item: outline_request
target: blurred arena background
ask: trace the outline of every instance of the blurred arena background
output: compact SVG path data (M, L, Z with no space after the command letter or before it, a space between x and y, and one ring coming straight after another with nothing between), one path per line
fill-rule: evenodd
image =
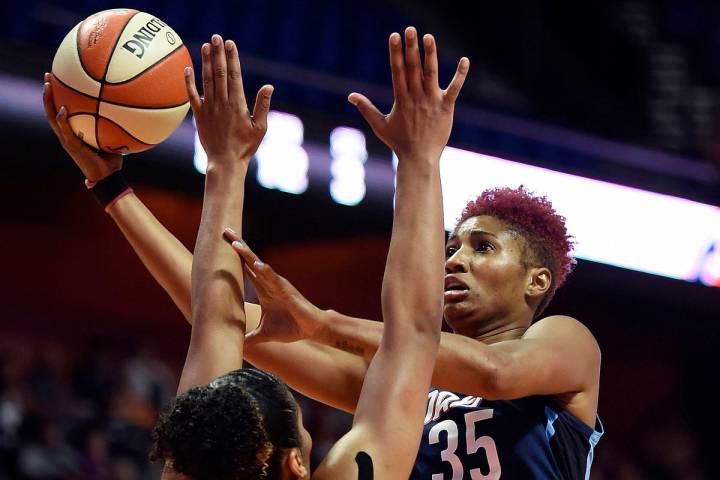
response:
M0 256L0 479L157 479L157 470L146 463L150 431L158 408L173 396L189 334L189 327L84 187L82 175L62 149L44 120L41 104L42 78L62 37L79 21L98 10L129 6L158 15L182 36L197 63L199 47L215 31L238 42L248 92L267 82L275 85L274 124L248 180L245 227L248 243L318 306L380 320L379 294L392 214L393 160L345 98L350 91L360 91L387 108L391 98L386 46L387 34L413 24L438 39L445 82L462 54L471 57L471 71L460 102L446 166L462 173L445 179L445 195L479 193L491 181L524 185L549 195L575 191L563 204L584 257L548 311L578 317L594 332L603 350L600 409L607 431L596 451L592 479L698 479L715 477L717 356L720 345L720 77L720 4L707 0L655 0L455 2L253 0L252 1L82 1L5 1L0 8ZM200 216L202 189L202 153L194 149L194 131L190 119L164 144L150 152L125 158L125 173L138 194L168 228L192 249ZM313 433L315 459L349 426L350 417L307 400L306 421ZM523 164L608 183L562 183L574 178L525 168Z

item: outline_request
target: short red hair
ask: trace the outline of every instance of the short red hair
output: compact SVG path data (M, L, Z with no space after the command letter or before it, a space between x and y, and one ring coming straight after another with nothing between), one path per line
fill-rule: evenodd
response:
M468 202L457 223L456 229L471 217L486 215L492 216L507 224L508 228L523 237L526 242L522 260L526 269L531 266L548 268L552 275L551 287L536 311L536 316L540 315L553 297L555 292L564 282L576 263L571 253L574 245L573 239L567 232L565 225L565 218L557 213L548 199L544 196L536 196L522 186L515 189L506 187L490 189L483 192L474 200Z

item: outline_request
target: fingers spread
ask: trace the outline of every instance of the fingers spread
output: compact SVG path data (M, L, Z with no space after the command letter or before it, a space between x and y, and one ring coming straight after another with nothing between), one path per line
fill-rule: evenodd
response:
M423 77L418 44L417 32L414 27L408 27L405 32L406 47L405 48L405 60L407 76L407 81L408 87L411 93L418 94L422 92Z
M433 36L428 34L423 37L425 58L424 65L424 82L425 92L429 94L435 91L439 88L438 81L438 65L437 50L435 40Z
M403 55L401 38L398 33L392 33L389 38L389 56L392 78L393 87L395 98L403 98L406 94L408 89L405 68L405 61Z
M222 102L226 102L228 98L227 71L227 66L225 50L223 41L221 36L216 34L212 36L212 66L214 78L214 92L217 99Z
M453 104L456 100L466 79L469 68L469 60L467 57L463 57L459 62L456 72L450 84L445 92L445 98L446 102Z
M267 117L270 109L271 99L274 89L273 85L265 85L259 90L257 94L253 112L253 118L255 125L264 130L267 128Z
M194 115L197 117L199 111L202 105L202 101L197 91L195 83L194 70L190 67L186 67L184 71L185 82L189 100Z
M227 72L228 78L227 82L228 90L228 96L231 102L233 102L245 108L246 104L241 73L241 67L239 59L239 54L235 43L231 40L227 40L225 43L225 47L227 67Z
M357 93L351 93L348 98L348 101L357 107L360 112L376 134L382 131L385 123L385 115L380 112L368 98L361 94Z
M202 68L203 92L203 97L205 101L213 102L214 97L214 91L213 68L210 44L206 43L201 46Z

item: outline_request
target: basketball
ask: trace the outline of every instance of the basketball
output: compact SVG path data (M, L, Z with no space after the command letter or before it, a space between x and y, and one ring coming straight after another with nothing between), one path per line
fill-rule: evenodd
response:
M55 107L65 106L70 124L74 132L93 148L114 153L132 153L149 149L166 139L180 124L186 115L189 105L184 79L184 68L192 65L191 58L179 35L168 25L153 15L130 9L113 9L97 13L80 22L67 34L56 52L52 66L52 85Z

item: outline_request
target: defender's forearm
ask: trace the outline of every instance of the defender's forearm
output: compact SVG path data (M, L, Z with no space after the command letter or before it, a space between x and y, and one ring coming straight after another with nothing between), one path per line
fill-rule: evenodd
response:
M226 226L232 228L242 237L242 215L244 200L244 183L247 167L244 163L232 167L228 166L216 169L209 167L206 175L204 199L201 221L192 262L191 285L192 320L195 329L199 326L198 322L242 322L244 331L244 294L242 265L234 251L223 241L223 231Z
M193 386L202 385L223 374L242 368L245 324L242 264L232 250L224 241L222 235L223 229L228 226L241 233L242 211L244 200L244 180L247 169L245 161L236 166L226 161L223 167L207 169L202 215L193 258L191 278L192 329L189 347L179 386L178 394Z
M382 310L386 325L384 341L390 341L396 335L409 336L412 341L420 335L432 335L437 340L442 314L442 281L444 269L443 244L443 214L438 159L427 157L416 156L412 158L400 158L397 174L396 201L391 239L383 281L382 294Z

